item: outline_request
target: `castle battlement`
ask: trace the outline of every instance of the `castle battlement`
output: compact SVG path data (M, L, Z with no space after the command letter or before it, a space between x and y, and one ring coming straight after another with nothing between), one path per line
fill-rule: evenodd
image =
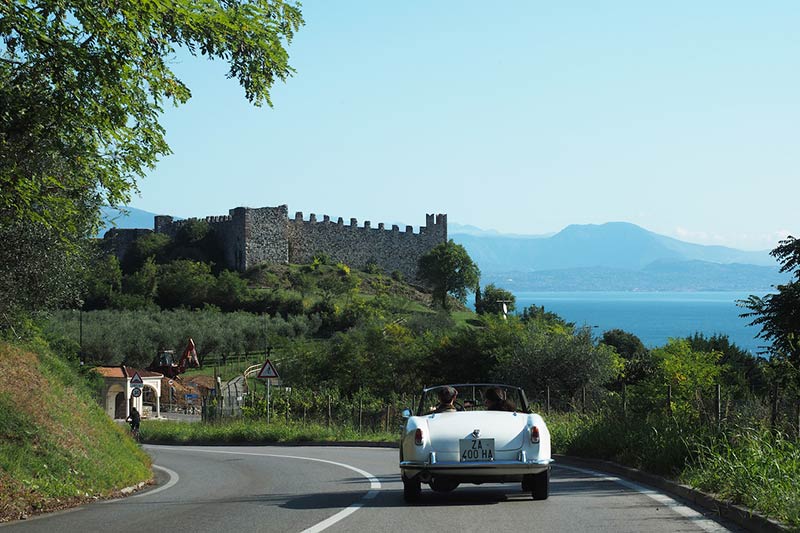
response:
M401 233L398 225L392 225L390 229L386 229L386 225L382 222L378 223L377 228L372 227L372 222L368 220L363 222L362 226L358 225L357 218L349 218L349 225L345 225L343 217L339 217L334 223L329 215L323 215L321 222L315 213L310 213L306 221L303 211L296 211L294 217L288 222L298 224L326 224L354 229L374 231L383 231L407 234L407 233L420 235L429 233L434 227L438 226L446 231L446 215L438 214L426 214L426 226L420 226L416 233L414 227L410 225L405 226L405 229ZM213 218L220 218L218 217L206 217L206 220Z
M228 268L243 271L261 263L310 263L317 253L325 253L334 260L359 268L374 263L388 273L398 271L410 279L416 279L418 259L435 246L447 241L447 214L426 214L426 222L415 234L413 226L407 225L403 231L394 223L389 230L382 221L373 229L371 221L366 221L359 227L357 218L350 218L347 226L341 216L334 223L329 215L323 215L320 221L313 212L306 221L300 210L290 219L287 204L275 207L250 208L240 207L229 210L229 215L207 216L202 219L211 226L216 239L223 251ZM172 216L158 215L154 217L154 231L174 237L183 225L199 219L174 220ZM126 240L114 234L116 241L131 244Z

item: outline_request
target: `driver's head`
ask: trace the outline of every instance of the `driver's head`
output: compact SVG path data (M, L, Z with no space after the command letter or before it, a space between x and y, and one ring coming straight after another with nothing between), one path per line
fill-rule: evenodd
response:
M457 390L450 386L445 386L439 389L438 394L439 400L441 404L449 404L453 402L457 395Z

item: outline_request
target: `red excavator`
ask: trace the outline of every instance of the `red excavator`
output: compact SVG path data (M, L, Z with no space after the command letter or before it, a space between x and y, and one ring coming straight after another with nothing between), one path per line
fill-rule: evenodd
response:
M148 368L148 370L161 373L172 379L176 378L180 374L185 372L187 368L196 368L200 367L193 339L189 338L186 346L180 359L176 362L174 350L160 350Z

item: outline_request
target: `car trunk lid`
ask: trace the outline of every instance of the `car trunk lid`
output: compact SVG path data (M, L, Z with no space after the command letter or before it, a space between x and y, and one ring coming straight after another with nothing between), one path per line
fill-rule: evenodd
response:
M528 417L521 413L491 411L479 412L451 412L434 414L427 417L430 438L433 449L439 452L459 452L459 439L473 438L473 431L478 430L479 438L494 438L496 451L508 451L520 449L523 444Z

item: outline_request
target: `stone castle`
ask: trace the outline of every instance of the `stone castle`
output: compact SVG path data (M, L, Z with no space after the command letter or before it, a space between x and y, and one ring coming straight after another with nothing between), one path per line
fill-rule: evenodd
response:
M288 217L288 205L276 207L249 208L239 207L230 210L228 216L211 216L204 219L211 227L224 254L226 267L241 272L261 263L282 264L291 263L310 264L315 254L323 252L336 261L358 268L374 263L387 273L398 271L411 280L417 280L417 267L420 257L437 245L447 241L447 214L426 215L426 226L421 226L416 234L411 226L406 226L403 232L396 224L387 230L382 222L375 228L366 220L362 228L353 217L346 226L341 217L334 223L327 214L319 221L314 213L305 221L302 212L297 212L293 218ZM135 239L152 230L136 229L111 229L103 237L121 260ZM174 237L187 220L175 220L170 216L154 216L154 232Z

